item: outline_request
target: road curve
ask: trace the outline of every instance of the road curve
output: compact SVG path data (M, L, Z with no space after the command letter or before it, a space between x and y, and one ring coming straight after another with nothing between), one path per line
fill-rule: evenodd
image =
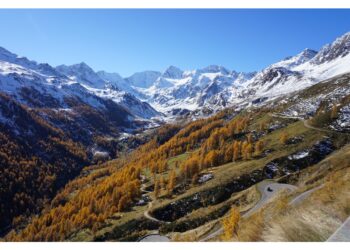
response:
M256 212L261 208L267 204L279 191L284 190L294 191L297 187L292 185L286 184L274 183L270 181L263 181L257 184L257 189L261 195L260 199L256 205L248 211L242 215L243 218L247 218ZM329 130L319 128L309 125L307 121L299 117L288 116L280 115L273 113L268 115L272 116L270 117L275 117L287 119L296 119L302 121L305 127L316 130L324 132L329 132ZM322 187L320 186L313 189L307 191L294 198L289 204L295 205L298 204L314 191ZM219 227L213 232L208 235L204 238L199 241L204 242L217 236L221 234L223 231L222 227ZM144 216L149 219L158 222L162 222L155 218L150 215L149 211L153 203L151 202L148 210L144 212Z
M254 207L242 215L243 218L246 218L250 216L256 212L270 201L278 192L282 190L287 190L285 189L292 191L296 190L297 187L292 185L286 184L277 183L270 181L263 181L257 184L257 186L258 191L261 195L261 197ZM204 242L209 240L221 234L223 231L222 227L220 227L213 232L208 235L204 238L200 240L200 242Z
M323 184L320 185L309 190L304 192L297 196L292 200L289 203L289 205L297 205L299 204L315 191L323 187L325 185Z
M161 235L160 235L158 230L157 230L150 234L149 234L138 240L140 242L169 242L170 240L167 236ZM148 206L147 210L143 213L144 217L150 220L160 223L169 223L167 222L161 221L156 218L152 216L151 216L149 212L153 205L153 201L148 202ZM140 189L142 193L150 193L150 191L146 190L146 185L143 183L142 183ZM145 176L142 175L141 177L141 181L143 182L145 180Z
M152 207L152 203L151 201L148 205L148 209L144 212L144 217L145 217L150 220L161 223L163 223L163 221L161 221L156 218L152 216L151 216L149 212Z
M289 184L273 183L269 181L263 181L259 183L258 182L257 186L259 193L260 191L261 197L258 203L241 217L246 218L258 211L259 209L265 205L277 194L282 190L286 190L293 191L297 189L297 187Z
M144 217L145 217L150 220L157 222L161 222L161 221L153 217L149 214L149 212L153 205L153 201L150 201L148 204L148 208L144 213ZM150 193L150 191L146 190L146 185L143 183L142 183L140 189L141 192L146 193ZM141 181L144 181L145 179L145 178L142 174L141 179Z
M282 189L288 189L291 191L297 190L295 186L286 184L272 183L269 184L263 181L258 184L258 190L262 195L259 201L254 207L241 216L244 218L248 217L254 213L262 207L269 202L270 199ZM315 127L309 124L307 120L305 120L300 117L289 116L272 113L269 113L269 116L274 117L285 119L294 119L298 120L303 121L303 125L307 128L323 132L338 132L334 131ZM303 193L293 199L288 205L294 205L298 204L307 197L313 192L322 187L323 185L314 188ZM220 228L211 233L204 238L199 241L206 241L210 239L215 237L223 232L223 230L220 226ZM270 187L272 189L272 193L267 190Z

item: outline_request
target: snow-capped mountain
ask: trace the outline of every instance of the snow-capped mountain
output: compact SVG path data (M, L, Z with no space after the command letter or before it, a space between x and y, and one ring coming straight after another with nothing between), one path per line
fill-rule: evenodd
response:
M184 71L174 66L170 66L162 73L149 71L135 74L131 77L124 79L127 81L122 85L126 84L132 89L128 91L133 94L152 105L155 109L166 114L171 115L204 109L215 111L231 105L240 103L243 104L255 103L255 100L269 100L310 86L322 80L350 71L349 50L350 32L337 39L332 43L323 47L319 52L311 49L305 49L295 56L291 56L273 64L258 72L247 73L233 71L217 65L213 65L200 69Z
M210 104L216 103L219 109L225 107L226 105L221 98L213 100L214 96L225 91L229 87L235 86L238 87L247 80L253 77L255 73L238 73L234 71L231 71L221 66L212 65L205 68L191 71L183 71L175 66L171 66L164 71L154 82L147 87L143 87L132 85L133 88L140 93L139 97L142 97L154 107L163 112L171 114L175 110L194 110L203 107L207 104L212 103Z
M132 91L132 89L125 81L118 73L111 73L104 71L98 71L96 73L101 80L105 82L105 87L112 86L119 88L120 90L131 91ZM103 86L102 88L104 88Z
M167 100L166 104L170 104L167 108L175 107L177 109L181 107L187 107L192 110L206 108L216 109L235 104L250 104L273 99L277 97L301 90L319 82L344 73L350 72L350 32L337 39L332 43L323 47L319 52L313 50L307 49L295 56L287 58L279 62L275 63L255 74L249 74L239 73L244 77L240 77L233 71L228 73L223 70L219 71L216 67L215 71L218 75L211 74L212 78L208 77L208 69L194 71L196 74L186 74L191 76L191 86L200 86L195 79L206 78L208 82L198 81L202 83L202 88L196 90L198 95L194 95L189 91L182 93L188 93L184 99L185 102L172 103L172 100ZM152 99L157 105L162 104L158 100L157 92L161 94L162 90L155 91L151 89L154 93L155 98ZM197 78L192 76L197 75L199 71L201 76ZM182 79L177 81L180 82L186 78L184 74Z
M20 57L10 52L3 48L0 48L0 91L4 92L14 97L19 101L30 106L30 101L23 96L24 90L29 88L33 92L35 91L39 95L36 101L37 105L40 101L42 107L55 107L66 108L69 106L65 101L66 98L74 96L80 98L83 102L96 108L103 106L97 100L101 98L112 100L129 111L131 116L134 115L143 118L151 118L160 114L146 103L142 102L129 93L121 90L118 87L123 84L127 86L123 78L117 78L117 74L109 74L100 72L100 75L94 72L89 66L84 63L68 66L62 65L54 68L47 64L40 64L34 61L31 61L24 57ZM46 103L41 100L50 98L52 101Z
M269 68L275 68L280 67L285 68L290 70L297 66L307 62L309 61L315 57L317 53L317 51L310 49L306 48L308 49L305 49L300 53L295 56L285 58L285 59L281 61L271 65Z
M129 77L125 78L125 82L126 81L128 85L136 87L145 88L147 88L151 86L157 79L161 74L160 72L156 71L143 71L145 72L141 72L135 73Z
M79 82L80 84L88 86L94 88L104 88L106 84L106 82L97 75L86 63L82 62L81 63L72 65L71 66L61 65L56 67L56 70L69 77L72 81Z
M320 64L333 61L335 59L344 57L348 55L350 50L350 32L349 32L338 38L331 44L324 46L314 58L311 62L311 63L319 65Z
M70 66L62 65L56 67L56 70L67 76L73 81L77 82L83 86L90 93L102 98L114 101L116 103L122 106L132 114L145 119L149 119L153 117L161 115L161 114L152 108L148 103L141 101L133 95L136 93L118 73L110 73L103 71L96 72L85 63L81 63Z
M247 87L246 89L250 90L254 97L260 97L262 96L270 98L281 95L286 94L303 89L323 80L333 77L340 74L346 73L350 71L350 49L349 45L350 37L349 32L339 38L331 44L325 46L317 53L311 50L305 50L296 56L272 65L258 73L255 77L246 83Z
M113 84L103 79L84 63L71 66L61 66L54 68L47 64L41 64L23 57L20 57L0 47L0 94L4 99L9 98L15 105L19 105L28 112L33 112L50 125L65 132L72 138L87 145L93 143L94 137L98 135L117 137L123 131L127 132L155 124L150 118L161 115L147 103L141 101L131 94L121 90ZM15 112L9 113L10 108L0 106L0 127L7 128L17 135L31 134L30 124L19 128L16 121L19 114Z
M333 44L324 46L319 52L315 53L315 51L307 49L295 56L287 58L268 67L259 72L252 78L243 83L241 88L237 89L230 88L226 91L227 95L227 102L231 104L247 104L270 100L293 92L302 90L310 86L319 82L344 73L350 72L350 50L348 46L349 37L349 33L337 39Z
M110 73L103 71L96 72L86 64L82 63L69 66L63 65L54 68L47 64L40 64L18 56L4 49L0 49L0 70L1 90L8 93L21 93L17 99L28 104L28 96L23 98L23 90L17 92L16 89L34 88L40 97L36 102L41 102L42 106L52 106L66 108L65 100L69 96L74 96L96 108L102 107L99 100L109 100L119 105L132 116L146 119L162 116L161 113L171 116L192 112L200 114L203 109L208 114L229 106L238 104L243 105L254 104L273 99L308 87L318 82L350 71L350 32L336 39L333 43L323 47L319 52L307 48L294 56L288 57L267 67L259 72L245 73L227 69L223 66L213 65L201 69L189 70L183 70L171 65L164 72L150 71L139 72L125 78L116 73ZM32 102L36 99L31 97ZM50 103L46 99L51 99Z

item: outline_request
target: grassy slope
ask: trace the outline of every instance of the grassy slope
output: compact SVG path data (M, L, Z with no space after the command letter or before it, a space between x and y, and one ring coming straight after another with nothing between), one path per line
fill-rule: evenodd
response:
M154 202L154 209L162 207L168 204L192 195L201 191L214 188L230 181L235 177L242 175L244 173L248 173L256 169L260 169L265 166L268 162L276 158L290 154L294 152L310 146L323 137L325 133L308 129L304 127L303 122L276 118L272 118L286 124L288 126L266 135L264 139L267 149L272 149L272 152L265 157L257 159L253 159L248 161L241 161L229 163L209 170L214 174L215 178L202 185L197 185L192 187L184 193L170 198L163 198L159 199ZM179 223L207 217L213 212L225 206L231 205L236 201L240 199L241 209L245 210L254 205L258 199L259 195L254 188L235 194L229 199L221 203L214 206L203 208L199 208L186 216L178 220ZM131 220L142 218L144 212L147 208L147 206L133 208L132 211L121 214L121 219L109 220L105 228L96 233L98 235L103 234L120 226ZM304 141L298 144L282 146L278 140L279 136L286 131L290 137L299 136L304 136ZM168 159L169 169L172 169L176 161L182 162L189 155L187 153ZM267 113L254 117L253 124L257 124L263 120L271 120ZM75 240L92 240L92 233L79 233ZM151 177L147 185L153 185ZM150 177L148 173L143 173L148 177ZM163 174L166 177L169 171ZM251 129L255 129L253 126Z
M334 153L324 160L312 167L303 171L300 186L302 190L308 190L316 186L324 184L321 188L311 193L309 197L296 205L290 205L283 209L276 207L267 207L265 216L269 216L272 212L276 215L273 220L266 223L261 233L262 240L267 241L325 241L339 226L350 214L350 145L345 147ZM293 194L293 196L280 197L280 200L287 198L289 200L298 194Z

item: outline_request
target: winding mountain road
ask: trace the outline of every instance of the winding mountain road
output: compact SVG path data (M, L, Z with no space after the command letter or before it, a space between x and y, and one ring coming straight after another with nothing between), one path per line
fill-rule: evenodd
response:
M153 201L150 201L148 204L148 209L144 212L144 216L148 219L156 222L162 222L157 219L153 217L149 214L149 212L153 205ZM151 192L147 190L146 191L146 187L145 183L142 183L140 189L141 192L146 194L149 193ZM141 176L141 181L144 182L145 178L144 176Z
M267 204L272 198L282 190L286 190L292 191L296 190L297 187L292 185L286 184L282 184L269 181L263 181L257 184L257 189L261 196L260 200L257 202L255 206L241 216L244 218L246 218L250 216L256 212L261 208ZM199 241L203 242L207 241L221 234L223 231L222 227L219 227L205 237Z
M270 201L279 191L287 189L291 191L295 191L297 187L292 185L275 183L269 183L266 181L261 183L259 183L257 187L262 196L258 203L251 209L247 212L242 215L243 218L247 218L256 212ZM302 193L289 202L289 205L294 205L294 206L299 204L315 191L323 187L324 184L313 188L309 190ZM220 226L219 228L215 228L215 230L204 238L199 241L206 241L219 235L224 231ZM350 218L349 217L348 222L347 221L348 225L343 227L345 228L337 234L340 236L333 236L333 240L339 239L343 237L344 230L348 230L350 232ZM350 233L348 232L348 237L350 237ZM347 241L350 241L350 238L347 238Z
M155 231L145 236L138 240L140 242L169 242L170 240L167 236L161 235L159 234L159 230L155 230ZM143 213L144 217L150 220L160 223L170 223L168 222L161 221L154 217L150 215L150 211L153 205L153 201L150 201L148 204L148 209ZM141 192L146 193L150 193L150 191L146 190L146 186L145 183L142 183L140 188ZM141 181L144 182L145 178L144 176L141 176Z
M330 242L350 242L350 216L329 238L327 241ZM344 132L342 132L330 130L315 127L311 125L305 120L299 117L291 117L280 115L274 114L270 114L271 117L287 118L296 119L303 121L304 126L307 128L323 132L331 132L344 134ZM305 192L294 198L289 204L290 205L296 205L303 201L306 198L313 192L323 187L325 185L323 184L319 186Z
M277 194L281 191L284 190L295 191L298 187L288 184L272 183L268 181L264 181L257 184L258 191L260 192L261 196L261 197L258 203L251 209L242 216L244 218L248 217L255 213L258 210L265 205Z
M163 223L163 221L161 221L154 217L150 215L150 212L149 214L151 207L152 209L153 203L153 201L151 201L150 203L149 201L148 208L144 213L144 217L145 217L150 220L161 223Z
M323 187L324 185L325 184L320 184L322 185L313 188L309 190L304 192L297 196L292 200L289 203L289 205L297 205L299 204L304 200L311 194L315 191Z
M255 206L248 211L243 214L242 217L246 218L250 216L256 212L261 208L267 204L279 191L284 190L294 191L298 188L292 185L286 184L275 183L270 181L263 181L257 184L257 189L261 195L260 199ZM334 234L334 236L330 237L328 241L343 241L338 239L344 239L344 232L346 232L347 241L350 241L350 216L342 227L337 230ZM287 119L295 119L303 121L303 125L307 128L323 132L338 132L334 131L315 127L309 124L308 121L298 117L281 115L273 113L273 114L269 113L270 117L275 117ZM293 199L288 205L296 205L300 203L304 200L313 192L323 187L323 185L320 185L301 194ZM159 242L164 241L170 241L168 237L157 234L159 233L155 233L146 236L139 241ZM203 238L198 241L204 242L209 240L219 235L223 232L223 228L220 226L216 226L212 232L207 235ZM152 206L153 202L149 202L148 209L144 212L144 216L148 219L156 222L165 223L151 216L149 212ZM150 192L148 191L144 190L146 192Z

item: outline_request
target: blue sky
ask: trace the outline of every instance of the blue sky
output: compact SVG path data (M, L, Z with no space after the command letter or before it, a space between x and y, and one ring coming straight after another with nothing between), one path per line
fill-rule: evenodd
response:
M71 64L84 61L97 71L102 69L112 72L118 72L124 77L138 71L149 70L157 70L162 71L170 65L174 65L184 69L192 69L204 67L211 64L218 64L239 71L253 71L261 69L270 64L287 56L297 54L306 47L318 50L323 45L332 41L337 37L350 30L350 10L232 10L228 9L202 10L192 10L0 10L0 45L13 52L22 55L39 62L46 62L55 66L61 64Z

